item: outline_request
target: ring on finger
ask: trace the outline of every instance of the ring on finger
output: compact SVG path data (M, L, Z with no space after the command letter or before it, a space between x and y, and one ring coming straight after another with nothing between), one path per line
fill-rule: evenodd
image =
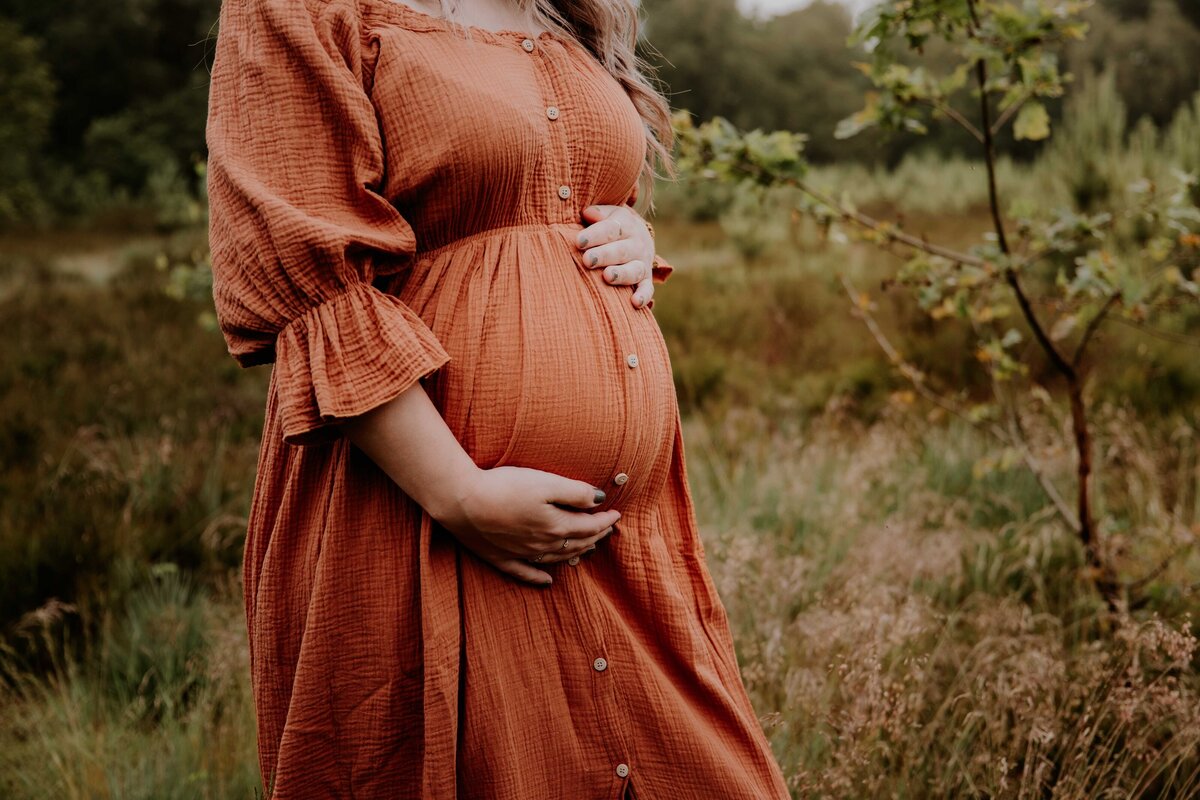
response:
M564 538L560 550L564 550L568 547L569 543L570 540L568 538Z
M546 552L542 552L532 559L532 562L537 563L541 563L547 554Z

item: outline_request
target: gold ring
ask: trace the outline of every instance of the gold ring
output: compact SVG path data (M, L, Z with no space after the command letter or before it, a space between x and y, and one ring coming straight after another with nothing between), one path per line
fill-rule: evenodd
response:
M569 539L565 538L564 538L562 546L559 550L565 550L567 547L569 543Z

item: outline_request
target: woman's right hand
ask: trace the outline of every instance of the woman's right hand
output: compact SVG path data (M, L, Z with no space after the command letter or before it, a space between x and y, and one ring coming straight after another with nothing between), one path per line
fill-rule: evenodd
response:
M615 510L589 512L605 499L601 491L587 483L540 470L511 466L483 469L476 465L454 436L419 381L394 398L365 413L340 422L349 440L373 460L397 485L470 550L503 573L535 584L552 584L551 576L525 559L542 557L540 563L559 561L581 553L609 533L621 514ZM566 549L561 549L564 538L570 540Z
M562 561L591 549L595 543L611 532L621 513L614 509L598 512L586 511L604 501L604 492L585 482L530 468L503 466L490 469L476 468L457 482L457 490L431 515L473 553L503 573L531 583L549 585L552 577L527 559L538 558L540 564ZM563 539L569 540L563 549Z

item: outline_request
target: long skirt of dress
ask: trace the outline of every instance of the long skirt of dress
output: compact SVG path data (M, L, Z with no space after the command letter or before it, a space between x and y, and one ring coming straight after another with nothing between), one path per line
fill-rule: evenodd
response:
M427 322L452 359L423 382L456 436L481 467L512 465L547 470L602 487L623 516L615 532L579 561L548 564L554 584L541 588L506 577L467 551L345 438L306 448L283 444L273 379L245 559L245 594L264 777L276 798L421 798L425 800L780 800L789 794L741 680L727 616L708 572L686 477L683 442L668 353L651 309L636 309L595 270L587 270L571 240L579 224L490 230L423 254L405 284L400 298Z

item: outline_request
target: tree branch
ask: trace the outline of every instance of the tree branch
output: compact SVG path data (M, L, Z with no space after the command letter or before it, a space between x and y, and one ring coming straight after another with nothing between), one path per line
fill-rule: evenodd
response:
M787 183L807 194L826 206L842 219L873 231L890 240L907 246L954 262L982 268L987 267L987 262L978 257L930 242L890 226L865 214L844 207L803 181L789 180Z
M931 100L921 100L921 102L931 107L936 111L941 113L964 129L979 142L983 143L985 138L983 133L968 119L955 109L948 105Z
M991 127L991 133L993 137L1001 131L1007 123L1019 110L1032 95L1026 94L1003 111L997 118Z
M1080 530L1079 518L1071 512L1070 507L1046 474L1040 463L1035 459L1015 404L1003 398L995 371L989 364L988 373L993 395L998 405L1006 410L1009 424L1009 443L1018 449L1026 466L1038 482L1044 493L1051 502L1056 512L1072 531L1078 534ZM973 318L971 324L976 336L982 338L982 333Z
M1191 550L1195 545L1194 540L1182 544L1175 548L1152 569L1145 575L1137 579L1126 583L1124 587L1132 593L1140 590L1163 574L1179 556Z
M1119 291L1109 296L1104 305L1090 321L1083 333L1072 358L1071 364L1075 371L1079 369L1084 353L1090 341L1113 306L1122 297Z
M1196 347L1200 347L1200 337L1190 336L1164 330L1118 315L1109 317L1112 321L1129 326L1161 340L1178 344Z
M886 336L872 315L858 301L858 294L843 274L838 276L855 310L855 314L862 320L890 361L910 383L920 395L938 407L972 426L983 430L1002 443L1017 449L1026 467L1036 479L1057 514L1073 532L1079 533L1080 523L1032 453L1014 411L1011 412L1009 432L995 423L984 424L972 418L955 404L929 387L925 382L921 371L907 362ZM997 394L993 376L993 394Z

